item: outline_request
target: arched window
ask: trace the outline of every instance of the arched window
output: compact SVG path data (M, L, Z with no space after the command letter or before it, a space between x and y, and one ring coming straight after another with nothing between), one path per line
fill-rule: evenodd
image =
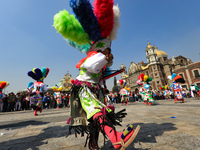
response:
M182 64L183 62L182 58L181 60L180 60Z
M200 77L199 70L194 70L194 73L195 77Z

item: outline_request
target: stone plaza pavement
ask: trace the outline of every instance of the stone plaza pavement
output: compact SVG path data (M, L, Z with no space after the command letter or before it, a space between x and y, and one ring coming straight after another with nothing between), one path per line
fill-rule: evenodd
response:
M188 98L184 103L179 102L175 104L173 100L168 101L166 100L157 100L153 106L147 106L140 102L130 102L128 106L121 106L121 104L115 104L116 112L126 107L127 116L122 123L122 127L116 127L117 131L122 131L127 124L132 124L135 126L140 125L141 129L138 135L131 145L125 150L200 150L200 100L196 100L192 98ZM86 135L83 137L78 136L78 139L72 134L66 138L66 134L68 133L68 126L66 122L69 116L69 108L62 108L60 109L45 109L42 113L35 117L32 110L12 112L0 113L0 150L88 150L88 147L84 147ZM101 146L101 150L114 150L110 141L107 138L104 146L104 139L100 133L99 146Z

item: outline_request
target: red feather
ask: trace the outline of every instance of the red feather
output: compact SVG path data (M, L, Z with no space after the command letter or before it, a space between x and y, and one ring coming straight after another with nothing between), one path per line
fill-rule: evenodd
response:
M74 84L74 79L71 79L71 82L73 86Z
M2 88L3 90L6 85L6 82L2 82L0 86L1 90Z
M112 0L95 0L93 3L94 8L94 12L97 18L101 31L101 37L106 38L109 36L113 28L114 20L114 16L113 9L114 1Z
M45 77L46 78L49 72L49 68L46 67L47 71Z

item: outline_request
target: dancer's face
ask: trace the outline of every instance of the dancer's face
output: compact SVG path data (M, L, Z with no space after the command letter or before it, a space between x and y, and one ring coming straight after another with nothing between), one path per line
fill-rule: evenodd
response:
M108 63L112 61L114 58L111 52L111 49L109 48L107 48L103 51L97 51L100 52L106 56L106 61L107 59Z

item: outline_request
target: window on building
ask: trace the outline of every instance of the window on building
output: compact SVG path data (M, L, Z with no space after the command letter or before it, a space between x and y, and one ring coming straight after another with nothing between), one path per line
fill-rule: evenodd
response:
M155 76L157 76L157 73L155 73Z
M156 70L156 67L154 67L154 70Z
M157 84L159 84L159 81L157 81Z
M187 85L182 85L182 88L187 89Z
M164 61L168 60L167 59L167 57L164 57Z
M200 77L199 71L198 70L194 70L194 73L195 77Z
M182 58L181 60L180 60L182 64L183 62Z
M196 83L199 88L200 88L200 83Z

